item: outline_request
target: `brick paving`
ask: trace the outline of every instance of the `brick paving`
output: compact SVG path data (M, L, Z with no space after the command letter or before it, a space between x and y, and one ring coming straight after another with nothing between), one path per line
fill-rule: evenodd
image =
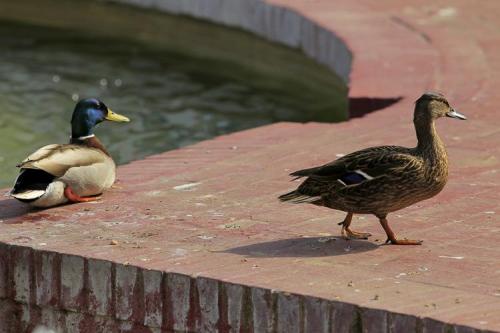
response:
M20 330L38 323L52 323L62 330L103 331L159 332L163 330L321 332L356 330L367 332L449 332L500 331L500 214L498 196L500 139L497 85L500 66L500 3L492 1L475 4L469 1L337 1L272 1L274 5L288 7L340 36L354 54L350 83L350 98L403 98L396 104L348 122L336 124L306 124L280 123L217 138L182 149L161 154L120 167L116 186L97 203L71 205L40 211L31 211L12 199L0 198L0 317ZM436 126L449 151L450 171L449 183L439 196L390 215L388 220L398 236L424 240L423 246L382 246L385 235L374 216L354 216L354 228L374 234L369 241L348 241L338 238L344 213L306 205L282 205L275 197L297 186L286 173L329 161L342 154L371 145L388 144L415 145L412 121L413 102L424 90L441 90L458 110L470 118L466 123L443 118Z

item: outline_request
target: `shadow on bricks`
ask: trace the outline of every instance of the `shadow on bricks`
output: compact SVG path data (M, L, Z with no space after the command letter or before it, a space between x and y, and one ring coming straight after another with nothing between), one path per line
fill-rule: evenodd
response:
M400 96L396 97L386 98L358 97L349 97L349 116L352 120L352 118L361 117L369 113L376 111L382 110L404 99Z
M308 237L306 238L294 238L271 241L253 244L229 249L221 252L225 252L252 257L320 257L346 255L368 251L377 249L380 246L365 240L346 240L340 237Z
M28 213L36 210L31 209L28 205L12 200L4 200L0 202L0 220L4 220L13 219L20 217ZM19 223L23 221L9 221L12 223ZM5 220L4 223L10 223Z

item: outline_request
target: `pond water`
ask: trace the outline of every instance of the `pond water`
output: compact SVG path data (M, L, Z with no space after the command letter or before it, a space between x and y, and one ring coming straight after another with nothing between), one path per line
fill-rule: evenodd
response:
M70 134L69 122L76 100L86 97L97 97L103 100L111 109L130 118L131 123L123 124L107 122L100 125L95 132L108 149L117 163L121 164L153 154L177 148L219 135L283 120L305 121L310 119L300 107L281 104L267 94L241 81L207 74L206 67L211 65L174 52L146 47L142 44L125 41L117 38L106 38L67 30L0 21L0 188L10 185L18 172L15 165L33 151L46 144L67 142Z

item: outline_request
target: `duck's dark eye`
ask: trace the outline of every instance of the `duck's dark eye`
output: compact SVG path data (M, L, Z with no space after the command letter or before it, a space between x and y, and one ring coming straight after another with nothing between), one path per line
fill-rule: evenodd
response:
M438 100L444 104L449 107L450 106L447 100L443 99Z
M98 101L96 105L96 109L101 110L106 110L107 112L107 106L106 108L105 104L100 101Z

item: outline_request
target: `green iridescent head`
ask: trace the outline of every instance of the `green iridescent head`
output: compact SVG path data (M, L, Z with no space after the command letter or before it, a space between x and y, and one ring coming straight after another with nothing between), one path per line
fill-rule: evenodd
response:
M106 120L120 122L130 122L129 118L115 113L108 108L102 101L94 98L80 100L76 105L71 119L72 131L71 138L79 138L92 135L93 129L99 123Z

